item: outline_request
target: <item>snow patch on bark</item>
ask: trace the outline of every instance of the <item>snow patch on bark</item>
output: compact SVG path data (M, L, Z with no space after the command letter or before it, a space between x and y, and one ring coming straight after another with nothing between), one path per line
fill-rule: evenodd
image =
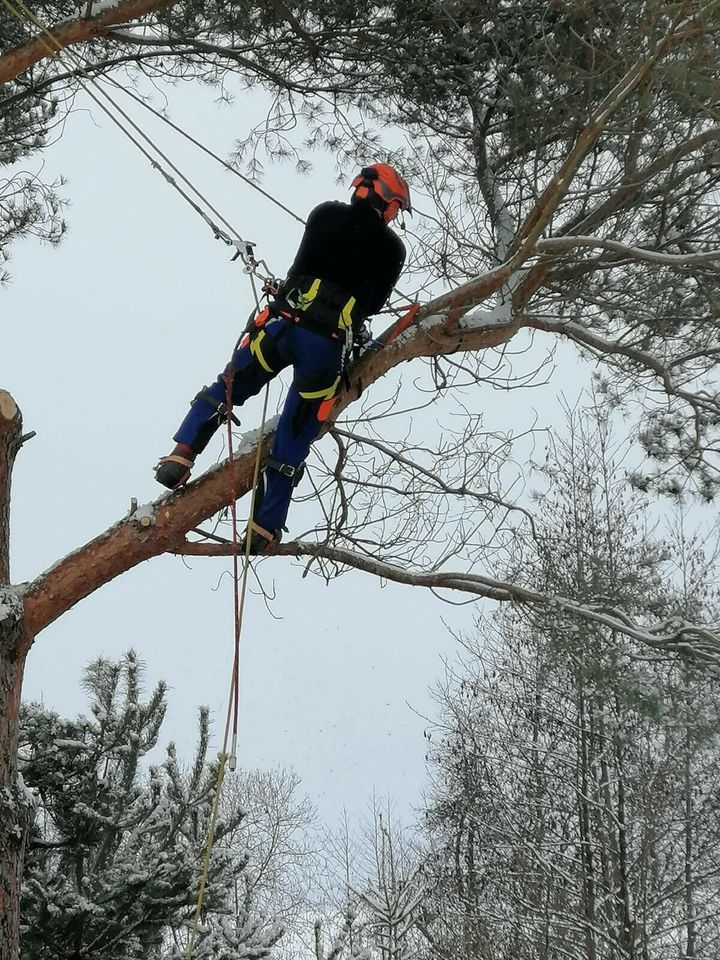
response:
M512 305L509 299L489 309L481 309L477 308L462 317L459 322L459 328L467 330L475 330L509 325L512 321Z
M155 518L155 505L152 501L138 506L132 513L132 519L139 523L142 525L148 525L142 522L145 520L149 523L153 523Z
M447 319L444 314L433 314L424 318L416 324L412 324L395 339L391 345L397 348L399 346L406 343L413 338L417 330L421 330L425 332L443 324Z
M97 0L92 4L91 15L94 18L99 16L103 13L120 6L124 0Z
M239 446L234 451L234 457L242 456L253 450L261 438L260 429L246 432L241 439ZM279 414L274 417L266 420L264 428L264 436L275 430L280 419Z
M21 598L16 588L8 585L0 586L0 623L8 619L12 624L19 622L23 613L23 606Z
M253 451L256 447L261 438L260 428L245 432L240 439L239 445L233 449L233 457L237 459ZM266 419L262 435L265 437L275 430L280 419L279 414L270 418ZM223 460L207 471L224 469L226 461Z

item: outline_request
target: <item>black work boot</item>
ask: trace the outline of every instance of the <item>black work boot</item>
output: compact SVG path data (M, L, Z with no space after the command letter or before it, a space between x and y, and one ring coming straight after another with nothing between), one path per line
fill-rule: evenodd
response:
M155 468L155 479L167 488L174 489L187 482L190 476L191 469L194 463L195 454L190 446L178 443L171 454L161 459Z
M269 531L252 521L246 530L241 548L242 553L246 552L247 548L247 538L250 537L250 547L249 551L250 555L259 555L265 553L269 547L280 542L282 535L282 530Z

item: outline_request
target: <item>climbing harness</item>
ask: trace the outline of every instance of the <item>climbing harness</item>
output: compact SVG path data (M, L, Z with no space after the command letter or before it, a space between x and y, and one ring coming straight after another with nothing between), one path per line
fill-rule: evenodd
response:
M293 278L293 286L285 294L285 298L296 314L295 321L313 332L336 339L345 339L348 330L352 331L353 326L358 320L356 298L331 281L315 277L299 276Z
M227 401L220 401L213 397L207 389L203 387L203 390L199 391L193 399L192 403L199 401L204 401L215 408L218 424L222 424L226 423L229 417L233 424L238 427L242 424L239 419L228 406Z
M293 481L293 487L297 487L304 475L306 467L306 462L304 461L297 466L287 463L281 462L270 456L265 459L265 468L273 470Z

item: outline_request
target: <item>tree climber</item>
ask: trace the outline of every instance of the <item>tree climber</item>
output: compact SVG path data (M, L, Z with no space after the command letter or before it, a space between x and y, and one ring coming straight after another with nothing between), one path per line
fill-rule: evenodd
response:
M389 226L401 210L411 212L408 184L390 165L379 163L363 168L353 181L351 204L328 201L312 209L293 266L271 302L251 319L229 365L213 384L200 390L174 437L176 445L171 455L162 458L155 469L158 482L172 489L186 483L195 460L227 417L233 415L226 409L227 377L231 375L231 404L241 405L286 367L292 364L294 375L277 428L271 455L264 464L264 475L256 495L254 515L248 527L251 553L262 553L268 545L281 539L293 490L301 478L309 448L329 414L353 345L365 343L369 337L365 320L383 307L400 275L405 259L405 245Z

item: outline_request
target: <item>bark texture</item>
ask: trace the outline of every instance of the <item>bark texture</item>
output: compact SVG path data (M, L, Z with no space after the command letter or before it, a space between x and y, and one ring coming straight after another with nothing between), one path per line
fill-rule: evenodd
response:
M0 585L9 582L9 522L11 479L13 462L20 445L22 422L20 412L12 396L6 390L0 390Z
M106 35L115 25L131 22L149 13L161 10L174 5L179 0L126 0L94 17L85 18L47 26L45 32L38 29L38 35L26 43L0 56L0 83L7 83L39 61L53 55L51 51Z
M0 718L0 857L0 960L16 960L19 954L19 909L24 847L33 809L32 798L25 789L17 768L18 720L24 665L29 643L24 625L23 606L19 593L9 585L9 511L12 465L21 444L21 415L12 397L6 391L0 390Z

